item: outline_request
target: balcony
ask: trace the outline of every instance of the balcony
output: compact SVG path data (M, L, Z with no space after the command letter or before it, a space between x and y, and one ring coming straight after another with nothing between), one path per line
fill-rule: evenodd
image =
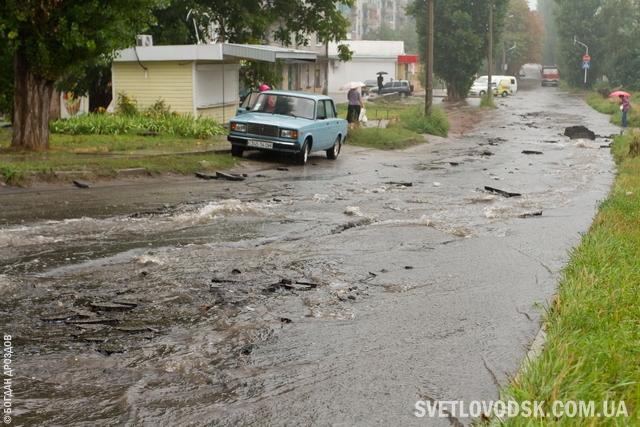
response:
M406 13L404 9L405 8L398 8L396 11L396 18L402 19L406 18Z
M378 24L378 23L377 19L369 18L364 18L362 21L362 25L366 27L377 26Z
M362 3L362 10L366 12L367 11L377 11L377 7L375 4L369 3Z

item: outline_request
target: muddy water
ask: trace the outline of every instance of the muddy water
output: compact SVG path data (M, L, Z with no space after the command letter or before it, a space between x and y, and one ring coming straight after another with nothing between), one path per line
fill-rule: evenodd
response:
M619 131L581 101L552 88L540 88L534 83L514 96L497 100L499 107L469 134L429 139L429 143L400 152L382 153L347 145L336 163L314 155L306 167L273 163L261 156L252 156L238 171L249 175L243 182L172 179L94 184L90 189L60 188L4 189L0 231L0 316L4 334L12 334L14 349L13 412L15 425L79 426L234 425L273 426L312 425L356 426L469 424L472 418L458 415L440 419L416 418L413 414L416 400L494 400L538 331L540 314L535 304L549 300L569 251L589 225L599 201L606 197L614 170L605 138L572 141L562 135L565 126L584 124L601 136ZM484 190L486 186L521 195L511 198Z

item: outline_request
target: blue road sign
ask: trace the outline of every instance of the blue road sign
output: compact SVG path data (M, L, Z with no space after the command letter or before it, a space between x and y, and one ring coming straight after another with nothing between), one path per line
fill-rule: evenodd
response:
M590 62L584 61L583 61L582 65L582 69L590 69Z

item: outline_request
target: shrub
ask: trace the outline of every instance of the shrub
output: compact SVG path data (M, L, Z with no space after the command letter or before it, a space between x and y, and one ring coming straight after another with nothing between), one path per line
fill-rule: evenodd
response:
M116 113L121 115L128 116L135 116L139 114L137 107L137 101L128 97L125 93L119 92L117 96L117 104Z
M408 109L400 114L400 125L404 128L417 133L424 134L428 134L446 137L450 128L450 123L444 110L439 106L432 106L430 115L426 116L425 115L423 106L416 106Z

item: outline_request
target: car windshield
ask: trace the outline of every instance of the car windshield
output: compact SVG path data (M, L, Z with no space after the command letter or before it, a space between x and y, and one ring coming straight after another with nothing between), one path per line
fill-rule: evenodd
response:
M272 94L268 92L263 92L258 97L251 111L263 112L281 115L286 115L310 119L315 119L315 102L311 99L287 95Z
M474 85L482 85L482 84L486 85L488 80L488 78L486 77L482 77L475 80Z

